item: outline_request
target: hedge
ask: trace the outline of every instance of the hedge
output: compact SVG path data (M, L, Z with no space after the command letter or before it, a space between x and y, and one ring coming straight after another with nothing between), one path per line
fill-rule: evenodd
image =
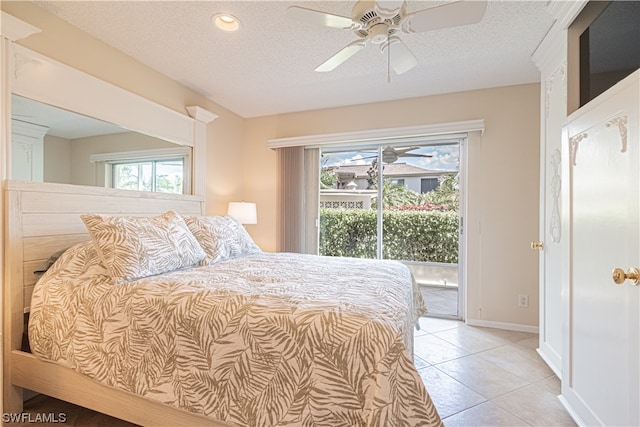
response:
M401 211L383 210L383 258L388 259L395 259L409 261L451 263L458 263L458 213L454 211L415 211L405 210ZM320 246L319 251L321 255L376 258L376 246L377 212L373 210L320 208Z

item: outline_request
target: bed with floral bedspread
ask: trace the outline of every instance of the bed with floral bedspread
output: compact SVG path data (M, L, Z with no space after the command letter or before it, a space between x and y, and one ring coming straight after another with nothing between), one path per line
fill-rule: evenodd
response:
M412 360L413 325L426 309L408 268L399 262L327 257L284 253L265 253L248 243L241 227L234 232L246 241L220 256L222 238L214 252L192 226L196 218L184 218L200 246L161 236L131 245L129 233L149 234L149 230L128 229L129 224L119 224L119 233L92 228L85 217L93 239L67 249L37 283L32 299L29 332L31 350L38 358L60 364L107 385L235 425L244 426L438 426L443 425ZM114 267L134 253L144 272L131 277ZM170 258L152 263L147 258L157 252L157 246L171 245L165 249L179 259L177 269ZM182 231L183 219L176 215L168 219ZM217 233L230 234L218 227ZM208 227L209 237L215 228Z

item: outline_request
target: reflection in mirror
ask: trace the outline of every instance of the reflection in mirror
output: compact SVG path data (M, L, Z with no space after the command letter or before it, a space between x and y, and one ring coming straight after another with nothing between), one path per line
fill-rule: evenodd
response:
M20 180L120 188L137 190L179 193L190 193L190 174L191 148L179 145L139 133L130 131L109 123L29 99L12 93L12 118L11 179Z

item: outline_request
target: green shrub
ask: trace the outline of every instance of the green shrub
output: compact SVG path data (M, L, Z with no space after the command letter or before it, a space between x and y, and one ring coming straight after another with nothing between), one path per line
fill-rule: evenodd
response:
M395 259L409 261L451 263L458 263L458 213L454 211L441 211L383 210L383 258L388 259ZM319 251L320 255L376 258L376 211L356 209L350 210L326 208L320 208L320 246Z

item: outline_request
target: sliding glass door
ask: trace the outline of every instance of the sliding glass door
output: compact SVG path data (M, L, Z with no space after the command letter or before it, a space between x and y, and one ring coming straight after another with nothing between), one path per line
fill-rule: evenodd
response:
M378 145L323 149L321 155L319 251L320 255L400 260L409 266L421 287L431 313L448 317L458 317L458 289L460 170L460 142L456 140L407 145Z

